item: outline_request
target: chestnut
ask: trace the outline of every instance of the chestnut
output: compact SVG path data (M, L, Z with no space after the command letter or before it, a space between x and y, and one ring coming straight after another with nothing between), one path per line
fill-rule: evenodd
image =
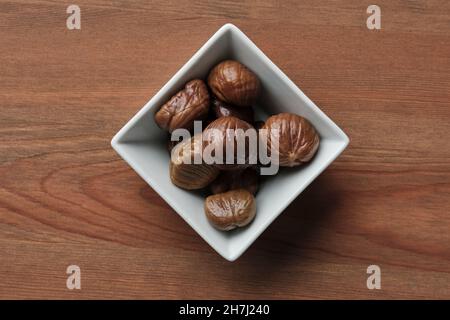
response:
M208 90L203 80L196 79L188 82L182 90L175 95L159 109L154 116L155 121L159 127L166 131L173 132L175 129L182 128L189 130L193 129L193 124L195 120L202 120L206 118L208 114L210 101Z
M226 103L214 97L211 98L211 103L213 111L217 119L218 118L228 116L233 116L245 121L249 123L253 123L254 117L253 107L245 107L247 108L237 107Z
M251 143L256 147L256 141L250 142L249 135L244 134L249 130L253 130L255 141L257 138L257 134L254 128L249 123L232 116L225 116L217 119L208 125L203 132L203 157L207 156L211 156L214 161L213 165L222 170L233 170L247 168L250 164L252 158L257 159L256 149L252 147ZM227 146L233 148L233 154L227 154ZM220 151L220 155L215 153ZM251 156L250 152L255 152ZM207 163L212 163L207 161Z
M202 146L201 133L200 133L187 140L181 141L173 148L171 156L170 167L170 176L172 183L181 188L191 190L204 188L214 181L220 172L216 167L204 163L202 159Z
M310 161L318 149L320 139L315 129L308 120L298 115L289 113L282 113L269 117L266 121L262 129L268 129L266 137L267 137L267 144L268 152L275 158L272 153L276 151L271 149L271 140L275 138L279 139L278 158L278 164L281 166L292 167ZM269 131L273 129L278 129L274 131ZM262 134L260 130L260 139Z
M210 184L210 189L213 194L223 193L231 190L240 189L244 189L255 195L258 189L259 179L259 174L255 169L251 168L247 168L242 170L226 171L222 171L216 179Z
M212 225L218 229L226 231L231 230L237 227L242 227L250 223L254 218L256 214L256 201L251 193L244 189L238 189L223 193L212 195L206 198L204 207L206 216Z
M260 91L260 82L257 76L243 64L233 60L225 60L214 67L209 74L207 81L209 86L214 94L222 101L241 107L247 107L253 104L256 100Z

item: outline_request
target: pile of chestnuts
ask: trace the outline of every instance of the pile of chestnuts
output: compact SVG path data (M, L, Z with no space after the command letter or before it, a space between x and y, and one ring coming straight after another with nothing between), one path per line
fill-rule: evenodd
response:
M206 217L215 228L222 230L229 230L249 224L256 216L256 205L255 196L258 190L260 170L263 165L259 160L254 163L248 160L253 155L248 152L241 159L235 149L230 162L228 157L217 163L207 163L202 156L206 148L214 147L223 148L225 155L225 143L236 144L236 141L228 141L236 138L226 133L231 129L255 130L258 137L263 129L271 130L276 129L278 142L276 150L272 147L271 140L274 136L268 135L266 141L268 151L281 167L294 167L310 161L317 151L320 139L315 129L308 120L296 114L282 113L271 116L264 121L255 121L253 107L261 91L261 83L257 76L249 69L238 61L227 60L217 64L210 72L206 80L196 79L190 81L155 113L154 120L160 128L170 133L178 129L185 129L192 132L194 128L194 121L200 121L207 126L203 131L179 142L169 138L168 148L171 153L170 168L170 177L173 184L187 190L207 189L211 195L206 198L204 208ZM251 150L245 145L245 151Z

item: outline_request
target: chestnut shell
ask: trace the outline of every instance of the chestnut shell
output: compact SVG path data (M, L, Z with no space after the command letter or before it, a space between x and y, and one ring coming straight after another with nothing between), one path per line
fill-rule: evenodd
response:
M171 154L170 169L170 176L172 183L181 188L188 190L192 190L204 188L214 181L220 172L216 167L204 163L201 159L201 152L202 148L201 141L201 134L198 134L188 140L178 143L173 149ZM194 163L196 153L197 153L201 163L198 164ZM187 163L183 160L187 158L191 159L191 163Z
M237 135L231 136L226 133L228 129L234 130L241 129L245 131L250 129L254 130L253 126L246 122L235 117L229 116L219 118L209 124L203 132L203 150L210 145L215 149L222 150L223 157L222 160L222 164L216 163L213 165L222 170L233 170L246 168L250 165L249 160L250 145L248 139L238 142L245 143L245 154L245 158L238 158L237 152L238 140ZM226 164L226 148L227 144L234 144L234 151L233 164Z
M260 91L260 82L257 76L243 64L233 60L225 60L214 67L209 74L207 82L213 93L222 101L242 107L247 107L253 104L256 100Z
M254 218L256 214L256 202L252 194L246 190L242 189L238 189L223 193L212 195L206 198L204 207L206 216L212 225L218 229L226 231L231 230L237 227L242 227L250 223Z
M266 121L262 129L279 129L279 147L278 153L279 157L278 164L282 166L290 167L297 166L303 163L310 161L315 154L319 146L320 139L315 129L308 120L298 115L289 113L282 113L269 117ZM271 139L278 136L274 131L267 134L267 146L269 154L274 151L270 149L271 144Z
M159 127L166 131L173 132L175 129L182 128L189 130L193 129L193 124L195 120L202 120L206 118L208 114L210 100L207 88L203 80L196 79L190 81L185 85L184 89L180 91L161 107L154 116L155 121Z

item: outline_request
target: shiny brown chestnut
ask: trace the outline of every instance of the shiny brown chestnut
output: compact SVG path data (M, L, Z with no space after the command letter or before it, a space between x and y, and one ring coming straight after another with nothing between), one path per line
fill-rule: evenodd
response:
M202 145L201 134L198 134L193 137L177 144L173 149L171 154L170 169L170 176L172 183L181 188L189 190L201 189L207 186L216 179L220 171L216 167L207 164L202 161Z
M251 163L252 157L256 158L256 148L251 148L251 141L245 133L254 135L255 141L257 140L257 133L252 125L235 117L229 116L219 118L208 125L203 132L203 157L210 155L217 161L213 165L222 170L233 170L247 168ZM227 154L227 146L233 146L233 154ZM251 157L249 153L253 151L255 154ZM240 152L240 148L244 148L244 152ZM222 154L216 154L216 151ZM247 132L247 130L254 130L252 131Z
M282 113L269 117L266 121L262 129L269 129L266 132L268 152L273 155L274 150L271 150L271 139L278 139L279 141L278 159L277 163L281 166L292 167L310 161L315 154L319 146L320 139L315 129L308 120L298 115L289 113ZM260 138L264 134L263 130L260 130ZM277 130L270 131L270 130L275 129Z
M217 119L218 118L228 116L233 116L245 121L249 123L253 123L254 117L253 107L245 107L247 108L237 107L232 105L224 102L215 97L211 97L211 103L213 111Z
M214 67L209 74L207 82L213 93L222 101L241 107L247 107L252 105L256 100L260 91L260 82L257 76L245 66L237 61L231 60L225 60Z
M255 169L251 168L247 168L242 170L226 171L221 172L217 178L210 184L210 189L213 194L223 193L231 190L240 189L244 189L255 195L258 189L259 181L259 174Z
M206 216L213 226L220 230L227 231L239 227L247 226L254 218L256 214L256 201L251 193L244 189L238 189L223 193L212 195L206 198L204 207Z
M201 120L206 118L208 114L210 100L207 88L203 80L196 79L188 82L183 89L175 95L159 109L154 116L155 121L159 127L172 133L175 129L182 128L190 130L193 128L193 124L195 120Z

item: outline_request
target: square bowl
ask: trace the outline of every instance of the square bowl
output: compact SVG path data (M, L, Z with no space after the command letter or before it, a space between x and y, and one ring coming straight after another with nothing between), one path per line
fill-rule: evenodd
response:
M348 145L349 139L341 129L332 121L240 30L232 24L226 24L217 31L135 116L115 135L111 142L113 148L202 238L227 260L234 261L242 254L271 223ZM256 196L257 213L253 222L248 226L229 232L219 231L210 225L204 213L204 195L181 189L171 183L169 175L169 154L166 149L167 133L160 129L154 121L153 116L160 106L183 87L186 82L195 78L205 79L211 68L224 59L233 59L239 61L248 67L259 77L262 87L262 92L255 106L256 117L263 120L270 115L282 112L296 113L306 118L313 124L320 136L321 140L318 152L310 163L287 172L281 169L277 175L266 178Z

